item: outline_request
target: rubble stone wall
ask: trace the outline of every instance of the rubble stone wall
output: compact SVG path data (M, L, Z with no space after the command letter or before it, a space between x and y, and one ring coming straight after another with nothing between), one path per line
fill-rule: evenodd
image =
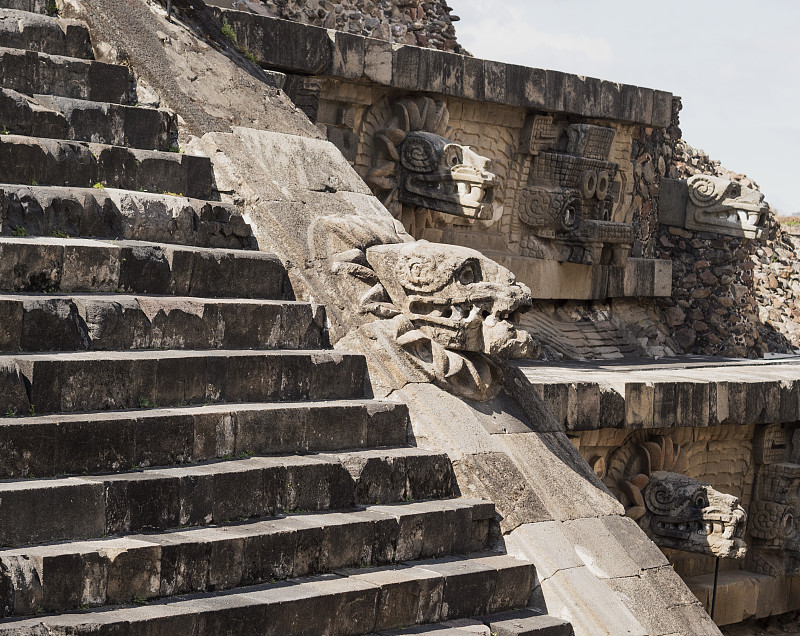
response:
M735 357L761 357L767 353L789 353L800 346L800 312L797 304L800 297L800 238L790 233L791 226L783 228L771 213L767 235L761 240L724 236L716 233L696 232L674 227L659 226L654 247L655 254L673 261L673 297L657 301L665 313L665 321L680 352ZM759 189L758 185L744 174L732 172L700 150L695 149L679 138L674 146L675 161L670 170L678 178L688 178L697 174L707 174L733 180L745 187Z

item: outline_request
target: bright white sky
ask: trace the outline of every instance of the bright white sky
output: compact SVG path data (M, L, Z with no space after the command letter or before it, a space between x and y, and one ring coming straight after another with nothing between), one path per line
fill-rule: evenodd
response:
M460 20L455 26L459 42L476 57L563 71L668 91L682 97L681 127L684 139L733 171L745 173L759 184L768 201L783 214L800 213L800 0L663 0L449 0Z

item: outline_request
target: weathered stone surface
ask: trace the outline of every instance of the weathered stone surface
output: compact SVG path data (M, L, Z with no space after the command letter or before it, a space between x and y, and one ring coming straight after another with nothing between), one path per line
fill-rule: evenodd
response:
M429 504L412 503L393 506L394 515L385 515L378 506L359 513L291 516L272 521L260 521L217 528L182 530L167 534L132 535L124 538L1 551L0 562L6 569L14 598L13 615L22 616L36 613L40 607L50 612L127 602L135 596L149 599L170 595L230 589L243 585L323 573L341 568L385 565L392 562L433 556L430 549L392 554L371 548L379 542L404 533L405 518L437 516ZM444 520L420 526L420 547L442 541L452 546L456 537L462 533L471 534L472 512L484 504L477 502L472 505L454 500L444 510ZM388 602L388 590L385 596L386 626L400 626L416 622L419 608L411 615L387 616L390 611L404 611ZM379 571L374 574L359 575L354 578L374 584L390 580L394 573ZM299 545L317 545L314 560L299 559ZM488 534L484 531L482 541L484 548ZM418 585L424 578L408 580ZM21 567L24 560L30 561L30 567ZM431 574L441 587L443 580ZM428 616L431 612L422 610L421 615Z
M386 570L359 576L343 577L323 576L306 579L292 585L277 585L245 589L239 594L212 595L144 607L127 607L99 613L76 614L34 619L14 624L14 629L30 630L39 625L44 625L51 629L70 629L72 634L121 633L109 630L122 627L141 630L184 629L193 625L203 634L218 634L223 626L256 629L261 633L277 634L328 633L338 636L355 633L370 633L376 625L389 623L398 616L395 605L379 602L404 589L414 591L449 584L453 595L466 596L481 579L509 586L519 582L514 577L520 572L531 572L530 566L523 564L510 568L505 557L489 557L482 566L453 568L444 575L438 575L427 562L411 563L409 568L390 573ZM403 619L414 616L419 624L438 621L445 603L434 593L429 599L434 601L419 605L417 611L401 615ZM503 606L497 612L511 610L509 606Z
M669 124L672 96L665 92L624 85L613 85L614 90L605 89L601 80L557 72L481 60L473 62L471 58L445 51L404 44L393 46L392 74L368 72L367 76L374 81L403 89L445 94L472 99L484 99L497 103L627 121L663 127ZM326 29L241 11L218 9L219 14L230 23L236 34L237 42L255 55L261 64L267 67L294 72L358 79L356 67L341 64L341 47L331 43ZM349 39L347 50L357 50L365 46L356 42L370 40L353 32L346 34ZM291 46L277 46L280 41L293 42ZM483 84L482 71L486 71L485 88ZM383 45L381 50L386 50L392 45ZM345 35L338 31L335 38Z
M174 147L174 138L177 134L177 122L173 114L166 110L130 106L47 95L26 96L9 89L1 89L0 94L0 114L9 133L37 137L57 138L166 151Z
M0 209L0 221L3 233L8 235L23 228L29 235L49 235L63 233L72 236L139 240L222 248L251 248L255 243L249 227L235 210L221 203L200 201L183 197L109 189L30 186L6 186L2 188L4 196Z
M599 581L585 566L557 572L551 577L541 582L540 587L546 601L546 606L541 606L541 601L537 601L538 589L534 589L534 600L532 607L556 617L568 618L577 634L605 634L647 636L649 632L615 594L605 581ZM592 607L592 612L586 611L586 607Z
M568 622L546 615L537 615L529 611L518 611L483 618L488 624L493 635L500 636L573 636L572 626Z
M127 292L200 297L279 298L283 296L285 270L274 256L262 252L210 249L164 245L133 241L119 241L109 242L73 239L58 239L46 237L30 239L2 237L0 241L0 288L9 292L72 291L112 292L120 289Z
M3 484L3 506L0 510L0 541L4 546L66 539L82 539L106 534L125 533L226 522L301 510L344 509L375 502L362 499L356 491L356 483L344 467L348 454L339 457L315 456L299 457L255 458L176 468L146 469L136 472L65 479L48 482L25 481ZM399 520L406 546L401 553L401 558L421 558L427 550L437 552L435 537L412 546L414 515L407 520ZM427 488L423 484L412 493L415 498L426 499L442 496L435 486ZM433 465L442 459L440 455L405 450L410 456ZM460 519L469 528L471 521L460 508L450 512L453 525ZM397 478L392 472L404 470L402 462L388 463L388 479ZM14 513L19 505L28 511L22 515ZM53 510L61 511L50 519L43 519ZM387 496L386 503L406 500ZM385 547L379 541L377 554ZM468 548L462 543L455 551Z
M47 93L65 97L95 101L128 104L135 103L133 92L133 75L127 67L107 64L99 62L0 47L0 68L3 72L3 84L4 88L28 94L36 94Z
M30 385L30 399L39 413L135 408L144 406L189 404L221 401L250 402L272 399L344 399L361 397L363 390L364 364L360 356L327 351L313 352L276 351L250 352L246 351L172 352L133 351L116 353L36 354L19 357L1 357L0 364L9 365L18 364Z
M0 46L15 49L21 49L68 57L92 59L93 55L88 30L82 22L68 20L62 20L44 15L4 8L0 8Z
M114 413L78 414L7 418L0 429L0 453L3 478L40 477L113 471L132 466L153 466L178 464L252 454L262 454L333 451L374 446L378 444L403 445L406 439L407 410L403 405L354 401L341 401L336 403L309 403L218 405ZM19 416L29 413L26 395L16 408ZM2 414L11 412L12 404Z
M0 297L0 312L16 316L15 306L21 304L22 312L18 322L8 325L9 330L18 329L14 351L47 351L157 349L313 349L323 346L322 328L324 316L313 311L311 305L287 301L205 300L190 298L174 298L155 299L143 296L97 295L83 296L19 296L9 295Z
M294 72L317 74L328 72L332 63L332 47L327 30L300 24L286 20L278 20L237 11L217 11L231 26L236 34L237 43L256 56L259 63L267 67Z

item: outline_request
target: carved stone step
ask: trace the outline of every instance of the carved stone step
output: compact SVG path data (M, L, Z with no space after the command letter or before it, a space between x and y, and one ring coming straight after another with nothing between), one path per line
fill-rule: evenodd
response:
M101 241L84 239L36 238L14 238L0 237L0 292L119 292L184 296L276 299L283 296L285 269L277 257L263 252L200 248L133 241Z
M129 68L125 66L108 64L96 61L0 47L0 75L3 87L27 94L49 94L100 102L109 102L127 104L135 104L134 78Z
M112 239L125 239L228 249L256 249L257 243L250 227L234 206L219 202L109 188L70 188L51 186L0 185L0 233L7 236L22 233L31 236L63 235Z
M316 312L310 304L288 301L246 300L159 296L131 296L118 294L64 295L0 295L0 316L8 320L0 331L0 351L13 352L78 351L101 351L147 349L315 349L323 346L324 311Z
M46 138L75 140L163 151L170 150L177 134L177 124L174 114L164 109L147 108L45 95L30 96L8 89L0 89L0 120L7 131L12 134Z
M127 470L131 466L149 467L192 463L245 455L251 453L256 455L325 452L384 446L400 446L406 443L408 411L404 404L363 400L332 402L310 402L230 404L93 413L61 414L43 416L7 417L0 420L0 479L86 474Z
M573 636L574 632L570 623L548 615L537 615L533 612L527 610L504 613L481 619L490 626L491 633L500 636Z
M0 7L10 9L50 15L55 14L55 4L54 0L0 0Z
M11 635L45 633L141 636L156 634L215 636L222 634L262 634L268 636L296 636L314 634L337 636L365 634L375 631L376 625L399 627L457 619L474 615L499 612L528 604L534 577L534 565L499 555L409 563L407 568L386 567L348 576L325 575L228 592L152 603L146 606L44 617L0 625L0 634Z
M314 455L252 458L170 468L152 468L128 473L43 480L24 480L0 483L0 545L9 546L100 537L106 535L225 523L292 512L334 510L375 503L379 494L381 503L452 497L451 465L446 455L414 448L401 448L376 451L358 451L333 455ZM351 462L358 462L365 452L372 452L369 471L351 471Z
M87 59L94 59L88 28L82 22L71 20L63 20L45 15L12 9L0 8L0 46L10 48L27 50L62 56Z
M183 154L144 150L100 144L14 135L0 135L0 164L4 169L3 178L5 182L32 185L55 185L81 187L105 186L159 193L172 193L203 199L211 198L213 177L209 158Z
M363 397L365 365L363 356L335 351L147 351L0 355L0 412L15 409L17 414L70 412L140 408L144 406L172 406L224 402L289 401L311 399L354 399Z
M539 615L529 610L522 610L502 613L470 620L460 620L399 630L384 631L372 636L403 636L407 634L428 634L439 636L573 636L573 630L570 623L547 615Z
M494 505L480 500L449 500L377 506L351 512L314 514L297 514L270 520L97 540L0 551L0 580L12 604L5 616L22 616L42 612L58 612L130 602L133 597L146 599L215 591L351 568L379 566L411 560L479 552L487 548L490 521L494 516ZM90 577L91 587L84 584Z

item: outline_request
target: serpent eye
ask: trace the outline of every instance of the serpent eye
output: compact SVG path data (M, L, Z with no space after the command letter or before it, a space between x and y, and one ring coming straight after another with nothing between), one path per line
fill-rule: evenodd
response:
M706 495L700 492L695 498L694 502L696 507L701 508L706 508L709 504L708 499Z
M473 284L479 281L480 277L475 264L473 263L468 263L462 267L458 274L457 279L460 284L465 285Z
M456 166L463 163L462 152L460 147L454 144L450 144L445 149L444 160L444 164L451 167Z

